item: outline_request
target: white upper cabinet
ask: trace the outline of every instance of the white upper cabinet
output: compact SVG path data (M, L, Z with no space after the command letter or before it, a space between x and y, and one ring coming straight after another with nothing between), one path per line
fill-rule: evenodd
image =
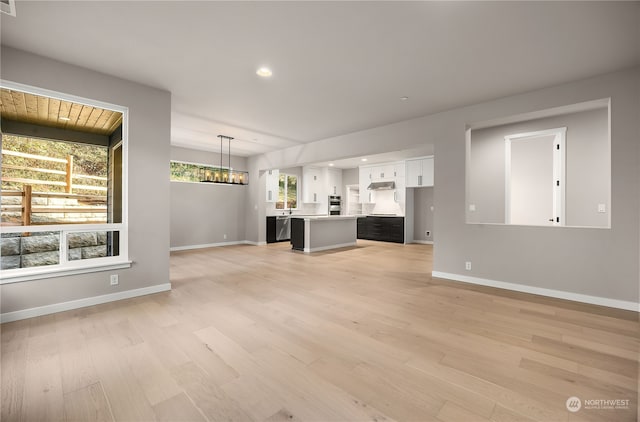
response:
M322 175L322 171L320 168L312 167L305 167L303 169L302 183L303 193L303 203L320 203L325 196L326 190Z
M333 168L326 168L325 180L327 184L326 187L327 196L342 196L342 170Z
M372 201L371 195L371 191L367 189L371 182L371 173L372 167L359 167L359 197L361 203L371 203Z
M266 171L266 202L277 202L279 189L279 170L275 169L276 170L270 170Z
M395 187L394 198L395 202L399 204L403 210L405 205L406 199L406 193L405 166L405 162L400 162L402 163L397 163L396 168Z
M369 167L370 171L370 181L385 181L394 179L396 173L394 164L390 163L391 164L383 164L375 166Z
M420 159L406 160L406 187L426 187L434 185L434 160L432 156Z
M405 163L406 162L402 161L393 164L394 170L394 174L396 178L405 178Z

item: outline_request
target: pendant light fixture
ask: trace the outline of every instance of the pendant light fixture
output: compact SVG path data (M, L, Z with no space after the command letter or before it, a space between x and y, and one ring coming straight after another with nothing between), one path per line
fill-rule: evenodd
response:
M231 161L230 142L235 138L224 135L219 135L216 137L220 138L220 164L219 168L204 167L200 168L200 180L203 182L225 184L248 185L248 172L244 171L239 171L231 169ZM223 142L226 140L228 144L228 166L223 168Z

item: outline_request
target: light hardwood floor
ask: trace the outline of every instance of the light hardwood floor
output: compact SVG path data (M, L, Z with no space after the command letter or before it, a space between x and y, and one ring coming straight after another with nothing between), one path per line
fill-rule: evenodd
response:
M357 248L307 255L290 251L287 244L263 246L239 246L173 253L170 260L173 291L2 325L2 422L19 421L365 421L636 421L637 415L639 316L634 313L431 279L432 249L429 245L400 245L361 241ZM629 400L628 409L585 409L586 400L616 400ZM573 395L582 399L583 408L574 414L566 410L566 400Z

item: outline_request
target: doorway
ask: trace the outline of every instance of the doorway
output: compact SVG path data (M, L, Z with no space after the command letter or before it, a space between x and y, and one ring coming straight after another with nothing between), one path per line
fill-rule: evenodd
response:
M540 131L509 135L505 136L505 210L506 224L549 226L560 226L565 225L565 147L566 127Z

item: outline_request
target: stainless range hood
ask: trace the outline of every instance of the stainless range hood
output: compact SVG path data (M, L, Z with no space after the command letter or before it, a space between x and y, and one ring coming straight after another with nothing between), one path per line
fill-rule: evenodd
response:
M391 190L395 189L395 182L391 181L388 181L384 182L373 182L366 188L369 190Z

